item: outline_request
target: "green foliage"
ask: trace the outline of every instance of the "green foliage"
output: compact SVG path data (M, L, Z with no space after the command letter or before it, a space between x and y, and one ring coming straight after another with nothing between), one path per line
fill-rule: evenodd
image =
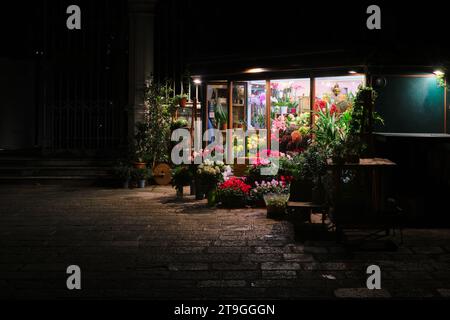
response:
M142 131L142 135L146 136L143 140L145 148L139 148L145 155L146 160L153 165L159 162L167 162L169 158L170 135L171 133L170 129L172 114L175 109L174 99L171 96L171 89L168 89L168 86L162 86L157 84L152 80L147 82L145 90L145 108L146 106L144 121L140 124Z
M188 127L189 124L187 120L183 119L178 119L174 121L173 121L171 125L171 131L175 131L175 130Z
M291 176L297 181L317 181L320 177L324 175L326 171L326 163L327 155L320 146L316 144L317 145L311 145L306 151L291 158L280 158L280 175Z
M363 129L369 127L370 117L372 116L374 125L378 122L384 124L383 120L376 112L372 112L371 116L369 112L365 112L365 104L368 103L374 104L378 96L378 95L374 89L370 87L360 87L355 98L353 107L352 111L352 115L351 119L348 133L351 135L359 135L362 133Z
M438 74L436 75L436 79L438 87L447 89L446 77L445 79L445 75L446 76L443 72L442 74Z
M130 165L123 163L119 163L118 165L114 167L113 171L115 176L120 179L127 180L131 178L133 169Z
M266 119L265 114L258 114L256 117L255 122L259 127L260 128L265 128L266 124ZM276 115L274 112L272 115L272 119L275 119Z
M218 128L220 129L221 126L228 123L228 113L223 107L220 103L215 106L215 117L217 124Z
M183 188L185 186L189 186L193 178L193 175L191 169L187 166L176 166L172 171L172 186L178 190Z
M366 111L365 104L374 104L378 94L370 87L360 87L353 102L353 106L341 113L337 112L331 112L329 107L317 111L317 119L314 131L316 144L324 151L328 157L332 157L335 161L344 162L348 158L354 159L359 158L365 147L361 137L366 129L369 128L370 118L372 116L374 125L378 123L384 124L383 119L375 112L370 113Z
M256 182L269 181L271 181L277 177L269 175L262 175L262 169L266 168L267 169L271 167L271 165L251 165L246 171L246 177L247 177L246 181L249 185L254 186Z
M315 127L313 131L315 135L315 140L317 144L327 155L331 155L332 153L333 144L337 141L344 140L347 133L348 127L349 118L352 116L347 112L344 118L341 114L335 112L331 112L329 107L324 109L319 109L317 112L318 118L316 122Z
M152 172L150 169L146 168L139 168L137 169L133 169L133 177L137 180L147 180L152 177Z
M179 94L181 95L176 95L173 99L173 103L176 105L180 105L182 100L185 99L187 101L189 98L190 97L186 94Z

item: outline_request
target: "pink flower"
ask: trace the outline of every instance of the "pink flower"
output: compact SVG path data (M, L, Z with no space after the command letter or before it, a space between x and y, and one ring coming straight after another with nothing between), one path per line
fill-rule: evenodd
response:
M260 103L261 105L265 105L266 103L266 94L261 94L259 97Z
M295 83L293 83L291 87L291 88L295 90L302 89L303 87L301 83L297 82Z

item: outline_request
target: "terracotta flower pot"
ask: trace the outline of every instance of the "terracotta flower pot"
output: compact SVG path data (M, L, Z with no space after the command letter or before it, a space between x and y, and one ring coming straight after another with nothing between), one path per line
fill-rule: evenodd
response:
M184 98L180 99L180 100L179 104L181 108L185 108L187 105L187 98Z
M147 165L146 163L140 162L134 162L133 165L134 168L137 169L146 169Z

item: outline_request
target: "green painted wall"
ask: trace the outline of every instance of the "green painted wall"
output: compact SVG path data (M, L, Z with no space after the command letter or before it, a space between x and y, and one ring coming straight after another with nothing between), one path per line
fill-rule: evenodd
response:
M376 128L376 131L398 133L444 133L444 89L438 86L435 77L410 77L386 76L387 82L386 87L377 89L379 96L375 107L377 111L385 120L385 126Z

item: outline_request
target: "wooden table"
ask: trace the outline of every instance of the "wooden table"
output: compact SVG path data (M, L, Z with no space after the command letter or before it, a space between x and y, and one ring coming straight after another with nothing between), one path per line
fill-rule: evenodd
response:
M342 173L343 170L370 170L372 179L371 186L372 214L379 214L383 207L382 190L382 172L387 169L395 167L397 164L387 159L377 158L367 158L365 159L360 159L359 163L334 164L330 158L327 163L329 169L332 170L334 183L336 190L336 196L339 200L340 194L340 189Z

